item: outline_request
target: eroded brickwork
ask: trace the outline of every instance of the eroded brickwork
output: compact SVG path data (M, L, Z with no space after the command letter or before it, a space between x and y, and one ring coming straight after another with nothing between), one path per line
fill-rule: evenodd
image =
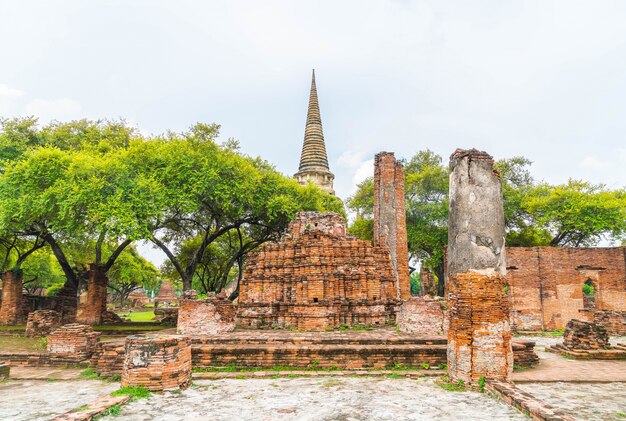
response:
M514 339L512 342L512 346L514 357L514 362L515 366L524 368L531 367L535 365L539 362L539 358L537 354L534 349L535 347L535 343L534 341L519 339Z
M392 271L388 249L382 246L374 246L369 242L345 234L345 223L339 215L332 213L305 212L298 215L295 222L291 224L288 232L280 242L265 244L249 256L240 289L237 324L257 328L288 327L304 330L322 330L343 325L384 325L395 320L395 307L398 303L395 278Z
M397 325L400 331L410 333L421 336L439 336L447 334L447 317L443 300L436 300L428 296L422 297L413 297L402 304L397 314Z
M429 270L421 266L420 272L420 276L421 286L420 295L427 295L432 297L437 296L437 288L434 277L433 273Z
M29 313L27 321L25 335L28 337L46 336L62 325L62 318L61 314L53 310L36 310L36 311Z
M484 152L473 150L457 150L450 158L450 185L448 247L448 296L449 318L448 343L448 365L450 377L455 380L461 380L470 385L476 385L481 377L488 379L508 380L513 368L513 358L509 320L510 309L505 287L504 215L500 177L493 169L493 158Z
M2 277L2 300L0 306L0 325L13 325L23 323L24 319L22 306L23 298L23 276L22 272L18 270L14 271L11 270L4 273Z
M103 265L90 264L89 275L87 290L87 294L84 302L81 302L78 306L76 317L76 322L93 325L97 325L102 323L103 314L106 312L107 296L107 285L108 281L104 267Z
M598 350L607 348L610 346L608 333L604 327L593 323L575 319L571 319L568 323L563 336L563 346L568 349L573 350Z
M378 246L386 245L389 250L399 298L404 299L410 299L410 284L408 258L408 251L404 189L404 176L402 164L396 160L393 153L382 152L375 155L374 190L374 243Z
M626 311L595 311L593 322L602 326L606 329L609 334L614 335L626 335Z
M101 332L95 332L91 326L76 323L65 325L54 331L48 337L48 352L57 356L69 358L73 359L77 361L81 361L91 356L95 350L100 339Z
M516 329L522 331L552 330L564 328L571 319L584 318L593 322L595 311L626 311L626 247L608 248L508 247L507 252L507 279L509 284L512 307L511 321ZM583 295L583 286L585 282L590 282L596 291L592 300Z
M180 304L178 314L177 329L178 333L183 334L195 335L218 334L234 330L236 310L231 301L224 297L219 297L215 296L202 300L180 300Z
M168 306L177 305L178 299L172 286L167 280L161 286L158 294L155 300L155 308L162 306Z
M122 377L122 387L131 386L140 386L152 391L158 391L172 389L184 389L190 385L192 365L191 358L191 348L189 338L177 335L155 337L131 336L126 338L124 366Z

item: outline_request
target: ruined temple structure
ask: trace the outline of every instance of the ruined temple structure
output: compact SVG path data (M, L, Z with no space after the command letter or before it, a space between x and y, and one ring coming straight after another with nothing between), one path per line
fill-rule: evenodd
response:
M2 275L2 300L0 304L0 325L11 325L18 324L24 321L24 315L22 310L23 294L23 273L19 270L9 270Z
M374 244L378 246L384 245L390 250L393 271L396 279L396 286L399 298L406 300L410 297L410 280L408 258L408 251L404 189L404 176L402 164L396 160L393 153L387 152L380 152L375 157L374 190Z
M612 334L626 333L626 247L604 248L517 247L508 247L507 251L507 278L510 288L511 310L511 322L517 331L529 331L552 330L564 328L571 319L580 319L601 324ZM589 297L582 292L585 284L590 285L594 293Z
M240 288L237 323L241 326L258 328L289 327L301 330L323 330L344 325L385 325L395 321L395 307L399 304L396 278L393 272L388 248L347 235L344 218L336 213L300 212L280 242L265 244L249 256Z
M76 321L79 323L94 325L102 324L107 310L107 286L108 280L105 269L103 265L91 264L89 270L89 276L86 297L82 298L77 310L76 317Z
M322 126L315 79L315 71L313 70L309 102L306 122L304 139L298 172L294 176L300 184L305 185L310 181L321 189L334 194L333 184L334 176L329 168Z
M474 387L482 377L495 380L508 380L513 369L513 358L509 320L509 304L505 286L504 211L500 176L493 170L493 158L482 151L457 149L450 158L450 168L448 260L449 289L448 294L449 321L448 338L448 364L450 377L454 380L461 380Z
M155 308L157 308L161 305L170 306L178 304L178 299L172 286L167 280L161 286L158 294L155 300Z

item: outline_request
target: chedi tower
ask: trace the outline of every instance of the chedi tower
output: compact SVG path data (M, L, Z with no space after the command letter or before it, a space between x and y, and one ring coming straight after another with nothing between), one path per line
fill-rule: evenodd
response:
M307 115L304 139L299 168L299 170L294 176L300 184L306 185L309 181L328 192L334 195L333 183L334 175L329 168L322 126L315 79L315 71L313 70L308 110Z

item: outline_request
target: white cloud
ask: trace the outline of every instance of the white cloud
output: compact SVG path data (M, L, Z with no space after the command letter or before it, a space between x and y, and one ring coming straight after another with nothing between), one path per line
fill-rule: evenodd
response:
M364 159L365 153L361 151L347 150L339 156L337 160L337 164L342 167L351 168L349 169L358 168L362 164Z
M361 163L361 164L355 172L353 178L354 191L356 189L356 185L364 180L368 177L373 177L374 171L374 159L370 159Z
M613 166L613 163L608 161L603 161L595 157L591 156L588 156L584 158L580 164L581 167L593 169L604 169L609 168Z
M24 92L18 89L9 86L5 84L0 83L0 97L17 98L23 96Z
M78 117L81 107L80 103L78 101L68 98L62 98L50 100L46 99L38 98L30 102L25 107L25 114L37 117L41 121L45 122L53 120L65 120Z

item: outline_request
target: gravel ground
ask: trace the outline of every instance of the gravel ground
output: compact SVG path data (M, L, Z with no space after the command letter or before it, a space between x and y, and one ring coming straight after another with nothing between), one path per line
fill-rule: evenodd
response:
M581 421L595 421L622 420L626 419L626 383L560 383L532 383L518 384L518 387L532 394L543 401L563 410Z
M138 421L149 420L299 420L464 420L468 419L511 420L528 420L522 414L485 394L473 392L447 392L435 385L431 379L398 379L325 377L321 378L267 379L226 379L214 381L195 381L193 387L181 393L170 393L154 394L151 398L133 402L123 407L120 416L102 418L107 421L126 420Z
M108 394L119 388L119 383L112 383L95 380L60 381L24 380L11 380L0 383L0 420L22 421L47 420L54 416L88 403L103 395Z

